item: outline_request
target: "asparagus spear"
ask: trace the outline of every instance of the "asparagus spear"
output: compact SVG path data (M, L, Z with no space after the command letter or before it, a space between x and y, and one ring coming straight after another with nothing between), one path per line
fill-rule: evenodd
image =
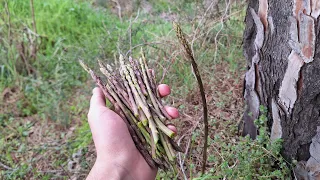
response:
M155 77L149 69L146 59L142 51L139 61L129 57L129 63L126 63L124 57L120 54L119 61L119 68L113 68L109 65L104 65L100 60L98 61L101 73L105 76L106 80L104 83L87 65L80 61L81 66L88 72L96 83L102 90L105 96L114 106L116 111L123 120L127 124L128 130L137 148L150 166L151 167L158 167L164 169L171 167L174 169L175 155L175 151L179 151L182 152L182 150L173 139L175 133L164 124L165 121L172 119L168 114L161 103L160 96L156 88Z

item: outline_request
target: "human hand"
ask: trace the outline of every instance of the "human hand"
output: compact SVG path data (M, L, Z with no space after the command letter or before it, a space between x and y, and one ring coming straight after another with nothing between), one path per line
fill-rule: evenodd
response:
M97 87L92 90L93 94L90 103L90 107L88 115L88 119L97 153L97 159L87 178L88 179L120 179L122 180L127 179L144 180L155 179L157 171L157 169L152 169L146 162L143 157L137 149L133 141L125 123L120 116L106 107L105 97L100 88ZM158 87L160 96L164 97L170 94L170 86L161 83ZM172 118L179 118L179 113L177 109L172 107L165 107L166 110ZM175 132L178 130L172 125L168 125L168 128Z

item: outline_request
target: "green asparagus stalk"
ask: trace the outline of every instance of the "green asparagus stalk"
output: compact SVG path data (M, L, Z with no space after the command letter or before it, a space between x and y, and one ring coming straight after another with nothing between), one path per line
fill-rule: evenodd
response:
M175 171L175 151L183 152L181 148L173 139L176 134L163 123L171 119L161 102L159 93L156 87L155 78L153 72L149 70L146 59L142 51L141 52L141 57L138 61L130 57L128 63L121 54L116 62L119 66L119 69L104 64L99 59L98 62L101 72L107 80L103 82L87 65L80 61L81 66L88 72L102 90L106 98L114 105L115 110L127 125L130 134L137 148L150 166L165 169L173 168Z

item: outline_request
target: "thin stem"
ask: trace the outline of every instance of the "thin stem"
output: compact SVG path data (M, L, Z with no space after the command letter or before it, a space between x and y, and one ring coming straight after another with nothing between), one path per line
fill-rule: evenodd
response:
M159 99L160 98L159 93L158 94L157 89L155 85L155 79L151 72L153 70L149 69L149 68L147 64L145 56L143 51L141 47L140 55L141 53L142 59L142 60L139 59L140 64L142 69L142 73L143 73L145 77L146 75L148 81L147 81L149 85L149 89L150 87ZM150 80L150 85L149 83Z
M156 110L151 104L148 104L150 109L151 109L151 111L155 113L162 121L166 120L166 119L162 114L160 110Z
M132 68L130 65L127 65L126 67L132 80L133 84L137 90L139 94L141 99L142 99L143 103L147 104L146 103L146 99L143 94L141 89L138 83L138 81Z
M38 34L37 33L36 23L35 16L34 5L33 0L30 0L31 12L33 24L33 29L34 33Z
M160 133L160 140L165 150L167 156L169 160L170 161L174 161L173 155L172 155L170 150L169 149L167 142L166 142L164 137L162 133Z
M138 79L138 83L140 86L142 93L146 96L148 95L145 85L141 77L141 72L139 68L137 66L138 62L137 64L137 61L133 60L132 57L129 57L129 59L130 63L134 70L137 78Z
M204 88L202 81L201 76L199 72L197 64L195 61L193 54L187 41L179 25L175 23L173 23L176 33L177 37L184 48L186 54L193 68L194 73L197 80L201 95L202 102L203 106L203 117L205 130L204 128L204 138L203 157L202 172L200 173L204 174L206 169L207 154L208 140L208 112L206 98Z
M113 90L116 91L119 96L122 100L122 101L128 108L132 108L135 104L130 101L127 93L114 78L114 77L100 61L97 62L99 62L100 70L106 77L109 84L112 85Z
M145 114L148 120L152 119L151 113L150 112L148 108L139 94L132 80L130 75L129 74L129 73L126 68L127 67L122 67L122 71L124 74L128 82L129 86L130 87L132 92L133 92L134 99L136 100L138 107L139 108L141 108Z
M131 90L128 83L125 79L126 79L125 76L121 70L120 73L121 76L124 80L124 85L127 91L129 98L129 100L131 103L132 110L134 114L134 116L138 116L139 114L137 105L135 101Z
M167 113L167 112L164 107L161 103L159 99L156 99L158 105L160 110L165 117L170 120L173 118Z
M150 135L146 129L145 128L143 124L141 123L143 122L138 122L137 125L141 132L145 138L147 142L147 143L151 145L151 139Z
M172 144L173 149L179 152L184 152L182 148L171 138L169 139L171 146Z
M0 162L0 166L7 170L11 171L15 170L14 169Z
M136 123L134 121L134 117L130 112L122 103L122 102L118 96L112 89L109 84L106 84L105 87L106 87L108 91L115 100L119 106L122 111L125 115L129 121L131 125L136 125ZM135 127L135 131L140 140L144 143L145 143L145 140L142 135L140 131L136 128Z
M144 126L147 126L148 122L148 120L144 113L140 108L138 111L140 119L140 120Z
M10 11L8 5L8 0L6 0L5 3L5 10L8 17L7 21L8 19L8 26L7 24L8 28L8 34L9 44L11 47L12 43L12 39L11 35L12 37L11 28L11 24Z
M148 81L148 77L146 71L147 70L144 61L143 63L143 58L139 58L139 62L142 70L143 79L145 84L146 85L149 96L153 105L153 106L157 112L160 112L160 110L156 101L153 93L150 87L150 85ZM165 119L160 113L159 117L163 120ZM140 53L143 55L142 57L144 57L143 53L143 52Z
M130 134L132 138L135 143L136 146L139 151L143 156L148 164L153 168L157 168L156 167L155 161L154 161L151 156L141 142L136 135L135 132L134 128L127 122L129 122L123 112L122 113L121 109L119 114L122 119L123 119L127 126Z
M154 118L157 125L160 130L164 133L171 138L174 137L175 133L162 123L158 117L156 117Z
M122 68L123 73L124 73L135 98L136 101L140 108L142 109L148 120L150 129L151 129L153 140L154 138L154 142L156 145L159 139L158 134L158 132L156 126L156 125L148 108L146 104L144 104L143 100L137 91L136 87L139 88L136 86L134 86L134 84L131 78L132 78L129 74L129 73L126 68L127 67L123 65ZM121 61L119 62L122 63ZM121 59L121 55L120 58Z
M168 136L164 136L165 142L167 143L169 151L171 152L173 159L176 159L175 153L173 148L169 140L170 138Z

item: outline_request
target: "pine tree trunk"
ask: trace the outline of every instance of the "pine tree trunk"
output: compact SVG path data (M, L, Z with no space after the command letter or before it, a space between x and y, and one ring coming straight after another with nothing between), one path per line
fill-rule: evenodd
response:
M292 159L307 161L310 157L310 145L317 132L317 126L320 126L320 27L319 23L320 5L320 0L250 0L245 21L246 25L243 42L244 48L244 54L247 60L248 69L245 79L245 87L244 96L246 104L246 110L244 114L244 126L243 131L244 135L248 134L254 139L257 134L257 129L253 121L259 117L259 106L265 106L268 110L268 123L271 133L271 139L282 138L284 142L282 155L290 161ZM320 148L316 149L320 156Z

